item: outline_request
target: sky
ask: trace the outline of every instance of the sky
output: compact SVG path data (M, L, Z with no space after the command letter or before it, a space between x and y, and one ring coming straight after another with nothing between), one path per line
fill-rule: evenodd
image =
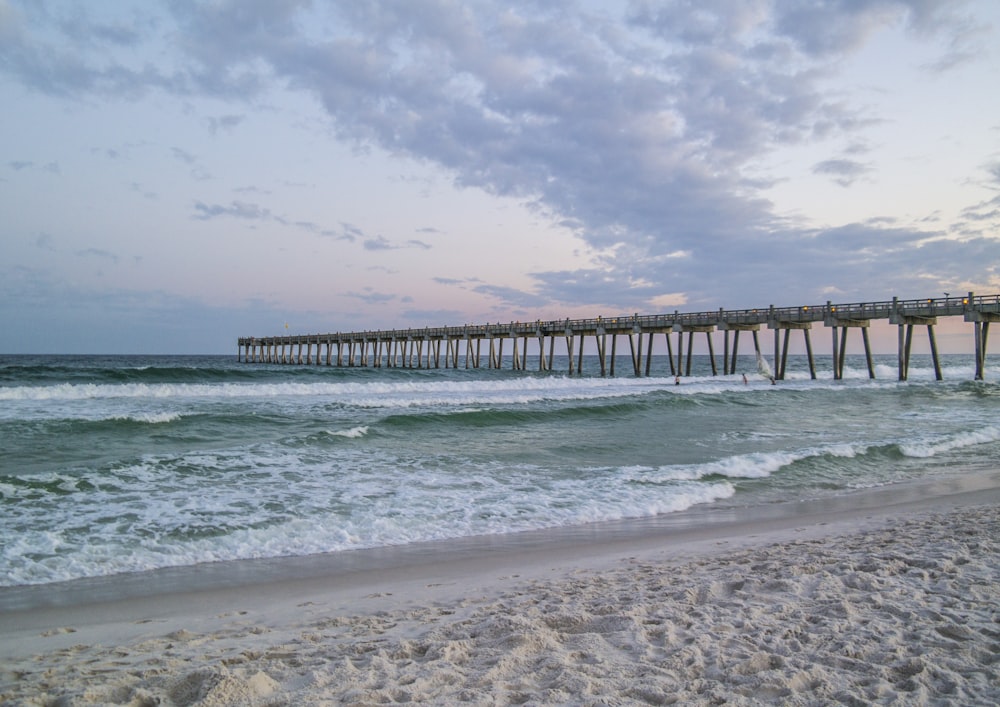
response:
M0 353L236 353L237 337L727 309L1000 293L1000 3L993 0L636 0L630 3L589 0L206 0L77 2L0 0ZM968 327L950 322L942 347Z

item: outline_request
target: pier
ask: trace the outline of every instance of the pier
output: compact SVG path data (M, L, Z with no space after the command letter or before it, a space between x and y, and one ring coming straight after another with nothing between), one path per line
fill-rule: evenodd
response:
M833 379L842 379L848 332L859 329L863 342L870 379L875 377L868 327L873 320L885 320L898 326L898 378L907 380L914 327L926 327L937 380L942 378L934 329L940 317L960 317L973 325L976 381L984 378L989 325L1000 320L1000 294L977 296L970 292L965 296L858 303L811 305L702 312L643 315L469 325L448 327L238 338L238 360L248 363L322 365L343 367L478 368L484 366L494 369L502 368L505 343L510 345L510 366L514 370L552 371L557 339L564 339L569 374L582 374L584 350L588 343L598 358L601 376L615 376L619 338L628 342L628 368L634 376L650 375L654 338L664 336L671 376L690 375L696 334L704 334L713 375L719 375L712 333L723 332L722 373L735 375L740 332L750 332L756 356L763 357L759 337L762 326L773 331L773 373L776 380L784 379L790 338L794 330L803 333L811 378L817 378L810 329L817 322L831 330ZM537 361L529 360L528 343L537 341Z

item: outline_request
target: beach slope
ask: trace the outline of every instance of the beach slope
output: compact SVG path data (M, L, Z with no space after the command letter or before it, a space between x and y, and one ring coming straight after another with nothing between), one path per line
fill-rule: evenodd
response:
M79 592L34 587L31 601L10 592L0 618L0 703L15 705L243 705L372 704L404 702L495 704L822 704L1000 704L1000 496L996 475L971 491L968 486L926 494L863 494L824 508L788 507L785 512L734 517L730 522L608 532L596 528L574 538L545 542L546 535L471 544L436 545L420 555L379 556L304 573L301 564L271 565L253 581L148 585L146 592L97 593L81 583Z

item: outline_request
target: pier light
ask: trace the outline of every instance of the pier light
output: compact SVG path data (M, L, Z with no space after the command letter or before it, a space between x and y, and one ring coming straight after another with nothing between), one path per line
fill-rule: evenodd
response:
M962 299L962 303L963 305L967 305L969 302L968 298L967 297Z

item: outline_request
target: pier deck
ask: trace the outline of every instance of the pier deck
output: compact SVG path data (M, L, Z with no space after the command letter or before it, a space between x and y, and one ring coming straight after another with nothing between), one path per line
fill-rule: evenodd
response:
M716 330L724 332L723 374L735 374L740 332L751 331L755 353L761 355L759 332L762 326L774 331L774 377L779 380L784 377L790 334L796 330L803 332L812 378L816 377L810 330L813 323L821 322L832 331L833 378L842 378L848 330L861 329L870 376L875 377L868 331L871 320L886 320L898 326L898 379L907 379L914 326L926 326L937 378L942 379L934 331L939 317L960 317L974 325L975 378L983 379L990 323L1000 321L1000 294L977 296L970 292L965 296L841 304L810 305L701 312L642 315L522 322L471 324L457 326L238 338L238 359L249 363L424 368L454 367L481 368L485 347L487 368L501 368L505 341L511 343L511 368L523 371L529 369L528 341L537 340L537 370L552 370L556 338L565 338L569 374L581 373L585 342L593 338L602 375L615 375L618 338L627 336L632 374L649 375L654 337L664 335L672 375L690 375L695 333L705 333L713 374L718 374L712 334ZM685 364L683 335L687 334L687 359ZM676 351L670 337L676 333ZM606 345L611 338L610 356Z

